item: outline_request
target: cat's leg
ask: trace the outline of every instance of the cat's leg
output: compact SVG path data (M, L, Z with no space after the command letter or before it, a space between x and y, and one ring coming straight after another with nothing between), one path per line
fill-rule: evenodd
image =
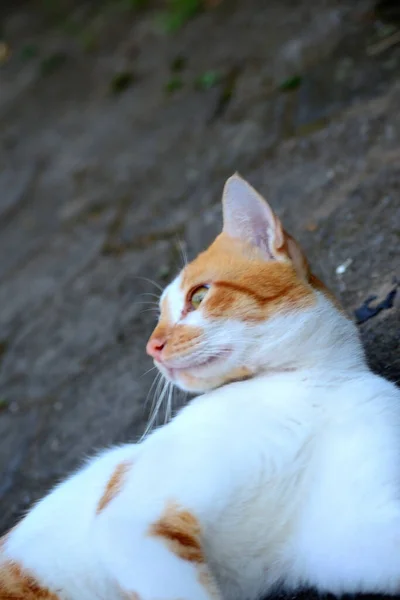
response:
M180 455L179 442L165 446L162 440L160 444L151 444L147 451L145 443L139 458L121 478L116 474L114 483L119 480L114 492L100 508L95 518L93 530L94 545L101 563L101 568L116 585L121 597L136 600L223 600L216 581L208 565L204 544L207 526L216 516L210 505L210 499L217 510L226 499L222 479L218 474L219 468L225 468L222 461L217 468L211 468L210 457L206 449L201 450L191 458L194 471L189 473L190 481L186 470L189 454ZM199 464L199 452L204 460L203 465ZM209 470L208 476L203 472Z

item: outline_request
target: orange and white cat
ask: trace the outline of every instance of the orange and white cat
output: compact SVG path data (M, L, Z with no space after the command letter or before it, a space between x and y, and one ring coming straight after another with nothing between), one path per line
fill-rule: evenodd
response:
M268 205L249 184L236 175L227 180L223 195L224 230L207 250L188 265L161 295L159 320L146 349L166 378L182 389L200 393L168 424L148 435L140 444L129 444L103 452L44 498L0 543L0 599L123 600L255 600L276 588L290 591L306 585L339 594L343 592L400 592L400 391L394 385L369 371L355 327L312 273L297 243L287 234Z

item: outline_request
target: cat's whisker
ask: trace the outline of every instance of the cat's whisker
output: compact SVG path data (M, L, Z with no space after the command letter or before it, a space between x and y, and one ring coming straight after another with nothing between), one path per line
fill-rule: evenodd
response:
M164 377L164 385L162 389L162 391L156 403L155 408L151 415L148 423L145 430L144 435L145 436L146 436L153 426L156 421L158 414L163 402L165 396L168 390L169 384L169 383Z
M149 282L150 283L156 287L161 293L162 294L164 290L163 290L162 286L153 280L149 278L141 276L134 276L135 279L138 279Z
M166 405L164 423L168 423L171 418L172 412L172 400L173 390L174 388L172 382L169 382L169 386L167 402Z
M183 264L182 266L185 268L188 263L188 259L185 242L178 238L177 240L177 244L179 248Z
M155 307L150 307L152 308L145 309L139 312L141 313L138 314L142 314L148 312L159 313L159 310Z
M148 393L145 400L144 405L146 407L149 401L152 391L157 384L157 389L159 384L162 377L162 374L158 371L151 385Z
M159 376L159 377L154 394L152 399L150 411L150 415L153 413L156 402L161 392L164 382L166 381L164 376L160 371Z
M141 378L145 376L149 373L158 368L157 367L157 366L154 365L154 366L144 372L140 377Z
M156 389L152 403L151 408L150 414L150 418L153 418L153 423L157 417L167 390L169 384L169 380L161 373L161 377Z
M138 301L133 304L138 305L148 305L157 306L155 307L159 308L159 304L158 302L147 300L149 301Z
M161 295L149 292L145 292L143 293L138 295L141 296L151 296L159 300Z
M140 439L143 440L146 436L151 428L150 421L154 412L155 400L157 397L160 386L163 382L163 377L162 373L158 372L154 379L152 384L146 397L144 405L146 407L150 399L151 393L156 385L156 389L154 395L152 396L152 400L151 407L149 413L150 417L149 417L144 431Z

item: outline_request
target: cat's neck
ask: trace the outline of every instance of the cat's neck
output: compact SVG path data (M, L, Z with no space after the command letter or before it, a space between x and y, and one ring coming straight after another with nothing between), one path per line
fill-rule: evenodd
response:
M348 373L365 369L366 365L364 353L355 324L343 313L320 293L316 307L298 314L296 318L284 316L274 323L274 331L270 331L268 336L261 342L255 358L257 362L257 374L262 374L266 376L278 373L284 373L305 371L326 372L336 376L339 372Z

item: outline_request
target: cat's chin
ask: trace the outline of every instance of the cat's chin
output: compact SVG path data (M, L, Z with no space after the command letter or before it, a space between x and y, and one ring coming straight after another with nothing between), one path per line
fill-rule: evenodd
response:
M224 380L224 376L221 372L226 364L226 360L232 352L219 353L208 357L204 362L196 362L190 363L184 366L175 366L175 364L166 364L162 362L154 361L156 366L167 379L181 389L188 392L195 393L202 393L213 389L223 384Z
M158 369L172 383L184 391L192 393L205 393L229 383L242 380L247 379L253 375L250 370L245 367L235 368L227 372L218 374L214 372L207 374L203 368L202 373L198 373L196 368L184 370L182 369L175 369L167 368L161 364L157 364Z
M184 391L192 393L203 393L221 386L224 382L222 377L215 376L208 376L204 374L201 376L197 375L190 369L178 369L168 368L160 364L156 365L165 378L179 388Z

